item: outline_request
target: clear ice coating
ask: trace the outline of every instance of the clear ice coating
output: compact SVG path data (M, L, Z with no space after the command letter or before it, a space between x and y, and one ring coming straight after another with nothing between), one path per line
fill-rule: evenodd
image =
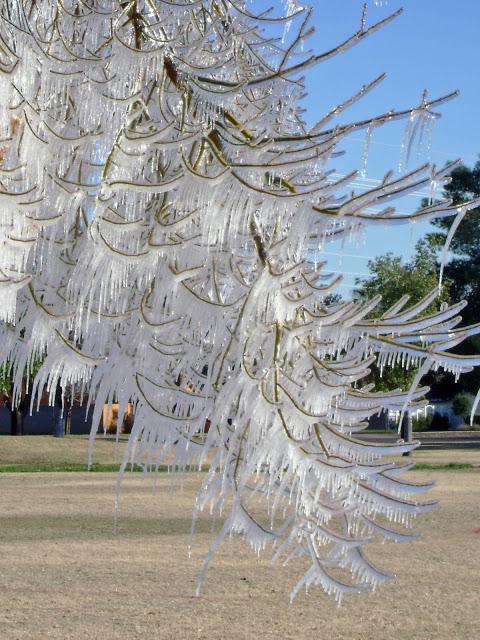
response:
M311 33L309 8L289 0L284 18L271 12L254 15L255 3L238 0L3 0L0 11L0 134L2 139L0 173L0 361L13 370L18 397L24 372L40 359L44 362L32 383L36 396L46 387L53 403L58 384L64 391L73 385L94 407L94 431L104 403L133 404L135 420L123 468L132 460L154 471L164 459L176 469L209 463L195 509L222 513L225 522L212 553L224 537L237 532L258 552L273 544L276 556L286 562L305 555L310 566L293 591L316 584L340 600L343 594L372 588L390 577L371 564L363 549L377 537L400 542L411 539L412 518L433 506L416 495L428 488L398 479L409 466L396 466L389 458L417 445L365 443L357 437L371 416L385 409L407 411L422 404L425 391L417 378L411 389L382 393L362 383L376 357L384 368L398 363L461 373L480 363L479 358L449 354L449 349L479 329L457 327L462 303L422 317L432 297L410 307L406 297L379 318L374 316L379 300L328 303L342 279L329 273L321 254L326 243L379 223L392 225L456 214L458 222L477 202L458 207L437 199L410 216L395 212L395 199L422 186L440 191L455 163L440 170L427 164L395 178L388 172L382 183L359 195L349 194L349 183L356 173L332 182L333 162L345 137L360 130L367 134L364 169L372 130L399 118L407 121L406 153L451 94L402 111L388 111L365 121L334 125L336 116L382 81L381 75L309 128L301 118L302 74L311 66L346 50L395 19L398 11L369 27L364 10L359 31L326 54L307 53L303 46Z

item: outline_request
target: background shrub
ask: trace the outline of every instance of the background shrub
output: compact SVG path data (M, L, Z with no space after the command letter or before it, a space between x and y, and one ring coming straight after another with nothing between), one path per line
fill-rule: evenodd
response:
M414 432L428 431L431 430L441 431L448 430L450 426L448 416L435 412L433 415L429 414L426 416L419 416L416 420L415 417L412 421L412 428Z
M431 427L433 416L434 415L428 414L425 416L421 415L417 418L412 420L412 430L415 432L428 431Z
M430 428L432 430L440 431L444 431L449 429L450 425L449 419L447 415L443 415L437 412L435 412L432 417L432 420Z
M470 418L470 414L472 406L472 399L470 395L466 392L460 392L453 398L452 407L455 414L460 417L467 422L468 422Z

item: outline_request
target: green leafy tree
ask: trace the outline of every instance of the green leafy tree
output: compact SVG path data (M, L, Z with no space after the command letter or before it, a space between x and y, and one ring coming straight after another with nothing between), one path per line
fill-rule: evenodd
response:
M454 397L452 405L453 410L457 416L461 417L466 423L470 420L470 416L472 405L472 397L468 393L464 392L460 392Z
M382 297L381 303L377 309L385 313L396 304L401 297L408 296L406 306L416 304L438 287L438 276L437 253L435 244L426 239L421 239L416 244L414 254L410 260L406 261L390 252L376 258L368 262L369 276L363 279L357 278L354 299L370 299L378 295ZM416 373L416 368L407 369L399 365L381 371L376 365L372 365L372 380L378 390L383 390L395 388L408 389ZM422 314L427 315L438 310L441 304L449 302L450 281L446 281L440 294L427 307ZM431 376L427 383L431 383Z
M30 383L33 379L41 366L42 360L39 359L34 361L30 373L24 372L19 402L15 402L13 390L14 388L14 382L10 363L8 363L0 369L0 391L3 402L10 414L10 431L11 435L20 436L24 434L24 421L30 407L31 396L30 393Z
M480 207L469 212L461 222L452 240L450 248L452 258L445 264L445 274L450 282L450 294L453 302L467 300L468 306L461 312L465 324L470 325L480 322ZM451 182L444 188L444 195L450 198L457 204L480 197L480 160L471 168L464 166L460 166L451 172ZM451 396L460 390L476 393L480 386L480 371L477 367L470 373L463 375L455 387L450 383ZM432 247L437 247L437 256L441 255L441 249L444 245L452 220L438 219L433 222L439 231L428 235L427 239ZM480 353L480 336L472 336L456 349L457 353ZM452 376L446 376L450 381Z

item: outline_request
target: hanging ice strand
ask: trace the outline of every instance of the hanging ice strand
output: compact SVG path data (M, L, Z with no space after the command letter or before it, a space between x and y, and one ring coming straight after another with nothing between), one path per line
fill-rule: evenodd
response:
M295 16L300 14L302 10L302 6L298 0L284 0L284 5L285 17L291 19L286 19L285 21L282 39L283 44L285 42L292 26L292 20Z
M371 140L373 129L370 125L366 131L363 150L362 163L361 177L366 179L367 173L367 169Z
M425 388L377 392L364 380L377 355L383 368L399 362L460 373L479 363L478 357L451 355L449 350L476 330L458 326L461 303L424 317L437 292L412 307L403 298L385 314L375 314L379 299L335 303L341 276L330 273L320 248L333 239L343 240L375 224L401 225L456 213L458 208L440 199L407 216L393 206L401 195L436 184L440 194L456 162L440 169L423 165L395 178L386 170L384 181L357 195L349 186L356 173L336 178L334 161L352 132L367 131L405 118L412 131L419 116L437 117L436 109L455 94L424 100L413 109L384 112L349 124L331 122L380 83L384 75L365 85L311 128L302 120L303 75L314 65L347 50L391 23L400 10L371 25L363 8L360 29L327 54L302 53L312 31L310 10L288 4L289 20L274 14L256 16L251 3L143 1L80 5L51 0L2 4L0 15L2 108L15 117L2 123L5 154L0 161L2 172L0 242L0 365L12 366L17 401L33 361L43 362L31 385L35 402L47 388L50 398L74 385L85 389L85 404L94 406L92 443L104 405L118 401L121 415L130 402L135 419L119 481L129 461L154 469L167 460L174 470L209 463L195 507L222 514L224 524L211 552L231 533L243 535L257 553L274 543L277 558L301 559L294 595L304 586L317 585L340 601L342 595L372 589L390 577L369 562L362 549L376 539L407 541L413 518L434 506L418 496L429 487L399 480L403 469L393 459L417 445L366 443L358 437L371 416L385 410L410 410L423 405ZM473 201L461 206L461 216L480 203ZM282 45L284 24L292 23Z
M430 150L429 143L431 128L431 123L435 117L427 112L429 111L423 111L419 119L417 141L417 154L416 161L418 162L422 153L429 154ZM427 89L425 90L422 97L422 105L426 103L428 95Z
M400 153L398 167L398 172L401 173L405 171L408 165L410 144L412 136L412 132L415 119L413 111L409 116L406 124L400 148Z
M405 130L401 146L399 165L399 172L403 171L408 165L415 142L417 143L417 161L418 161L423 147L425 144L427 156L430 154L431 146L431 138L433 131L434 120L440 116L429 109L428 94L427 90L424 90L420 104L416 109L412 109Z
M301 12L303 8L301 2L298 0L284 0L284 14L286 17L290 17L296 14ZM289 21L286 22L289 23Z

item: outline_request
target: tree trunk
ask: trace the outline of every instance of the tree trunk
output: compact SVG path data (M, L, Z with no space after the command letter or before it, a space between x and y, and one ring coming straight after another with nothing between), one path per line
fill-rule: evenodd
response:
M64 437L65 433L65 414L63 398L62 389L58 384L55 392L54 417L54 422L53 437Z
M54 409L54 422L53 437L63 437L65 433L65 417L61 407L55 406Z
M24 418L23 414L21 410L17 408L14 409L10 409L10 421L11 419L10 425L11 427L10 432L12 436L23 436L23 424Z
M67 435L71 435L72 412L72 406L70 403L67 410L67 414L65 424L65 434Z
M405 413L403 417L401 426L401 430L400 434L405 443L409 443L412 442L412 421L410 413ZM405 456L409 456L411 452L406 452L402 454Z

